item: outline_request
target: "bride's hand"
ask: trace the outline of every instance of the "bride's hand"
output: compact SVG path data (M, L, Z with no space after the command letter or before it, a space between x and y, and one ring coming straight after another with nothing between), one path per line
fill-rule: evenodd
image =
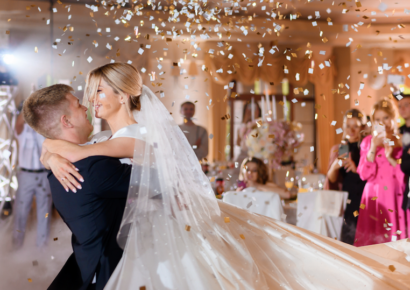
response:
M55 153L51 153L48 157L47 162L51 170L56 178L61 184L67 192L70 190L74 192L78 192L76 188L80 189L82 188L80 184L77 180L84 182L83 177L78 173L78 169L72 164L67 160Z

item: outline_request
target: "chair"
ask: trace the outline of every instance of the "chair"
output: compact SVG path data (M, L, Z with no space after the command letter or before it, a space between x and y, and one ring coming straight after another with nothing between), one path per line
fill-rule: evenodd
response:
M340 239L341 237L341 231L343 223L343 215L346 208L346 204L348 193L346 192L326 190L320 190L322 191L307 192L298 194L297 217L296 226L321 234L328 237Z
M322 174L309 174L307 175L303 175L302 177L302 181L306 184L302 187L306 188L309 188L309 185L314 187L320 182L324 183L326 176Z
M254 213L260 214L274 219L279 220L285 221L286 216L284 214L279 194L272 192L265 192L259 191L254 188L247 188L240 192L232 191L224 193L223 198L223 202L231 204Z

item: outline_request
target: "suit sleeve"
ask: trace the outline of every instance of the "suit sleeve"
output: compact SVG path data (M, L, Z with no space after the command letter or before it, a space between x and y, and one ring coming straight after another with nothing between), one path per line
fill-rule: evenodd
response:
M404 147L403 150L401 165L400 166L403 173L409 176L410 176L410 153L409 155L410 146L406 146L408 147Z
M200 127L201 131L201 142L200 147L195 151L197 151L196 153L198 157L198 159L202 159L206 157L208 154L208 134L206 129L202 127Z
M104 158L98 160L91 165L89 169L89 180L94 190L100 197L105 198L125 198L127 197L130 180L131 170L131 166L126 164L122 164L118 159L112 158Z

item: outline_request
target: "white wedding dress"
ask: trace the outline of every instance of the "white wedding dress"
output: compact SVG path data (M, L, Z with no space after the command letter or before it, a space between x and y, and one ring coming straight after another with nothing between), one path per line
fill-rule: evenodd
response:
M122 226L119 235L119 244L124 246L124 254L105 288L111 290L147 289L151 290L174 289L212 290L217 289L378 289L410 289L410 242L406 240L375 246L357 248L267 217L261 216L216 200L206 177L202 172L197 160L184 135L154 94L145 87L141 98L142 111L136 114L137 124L126 127L116 133L112 138L129 137L137 139L129 193ZM125 234L128 238L125 244L123 238Z

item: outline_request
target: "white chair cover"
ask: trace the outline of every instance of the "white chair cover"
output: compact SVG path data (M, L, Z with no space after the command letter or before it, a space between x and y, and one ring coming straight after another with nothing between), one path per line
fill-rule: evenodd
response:
M223 200L225 202L236 206L240 208L245 209L251 212L263 215L274 219L279 220L285 221L285 217L281 202L279 194L272 192L267 192L259 191L254 188L247 188L240 192L233 191L224 193Z
M324 190L320 191L302 193L298 193L297 218L296 226L321 234L328 237L340 239L341 237L341 230L343 223L343 214L346 207L346 204L348 193L339 191Z

